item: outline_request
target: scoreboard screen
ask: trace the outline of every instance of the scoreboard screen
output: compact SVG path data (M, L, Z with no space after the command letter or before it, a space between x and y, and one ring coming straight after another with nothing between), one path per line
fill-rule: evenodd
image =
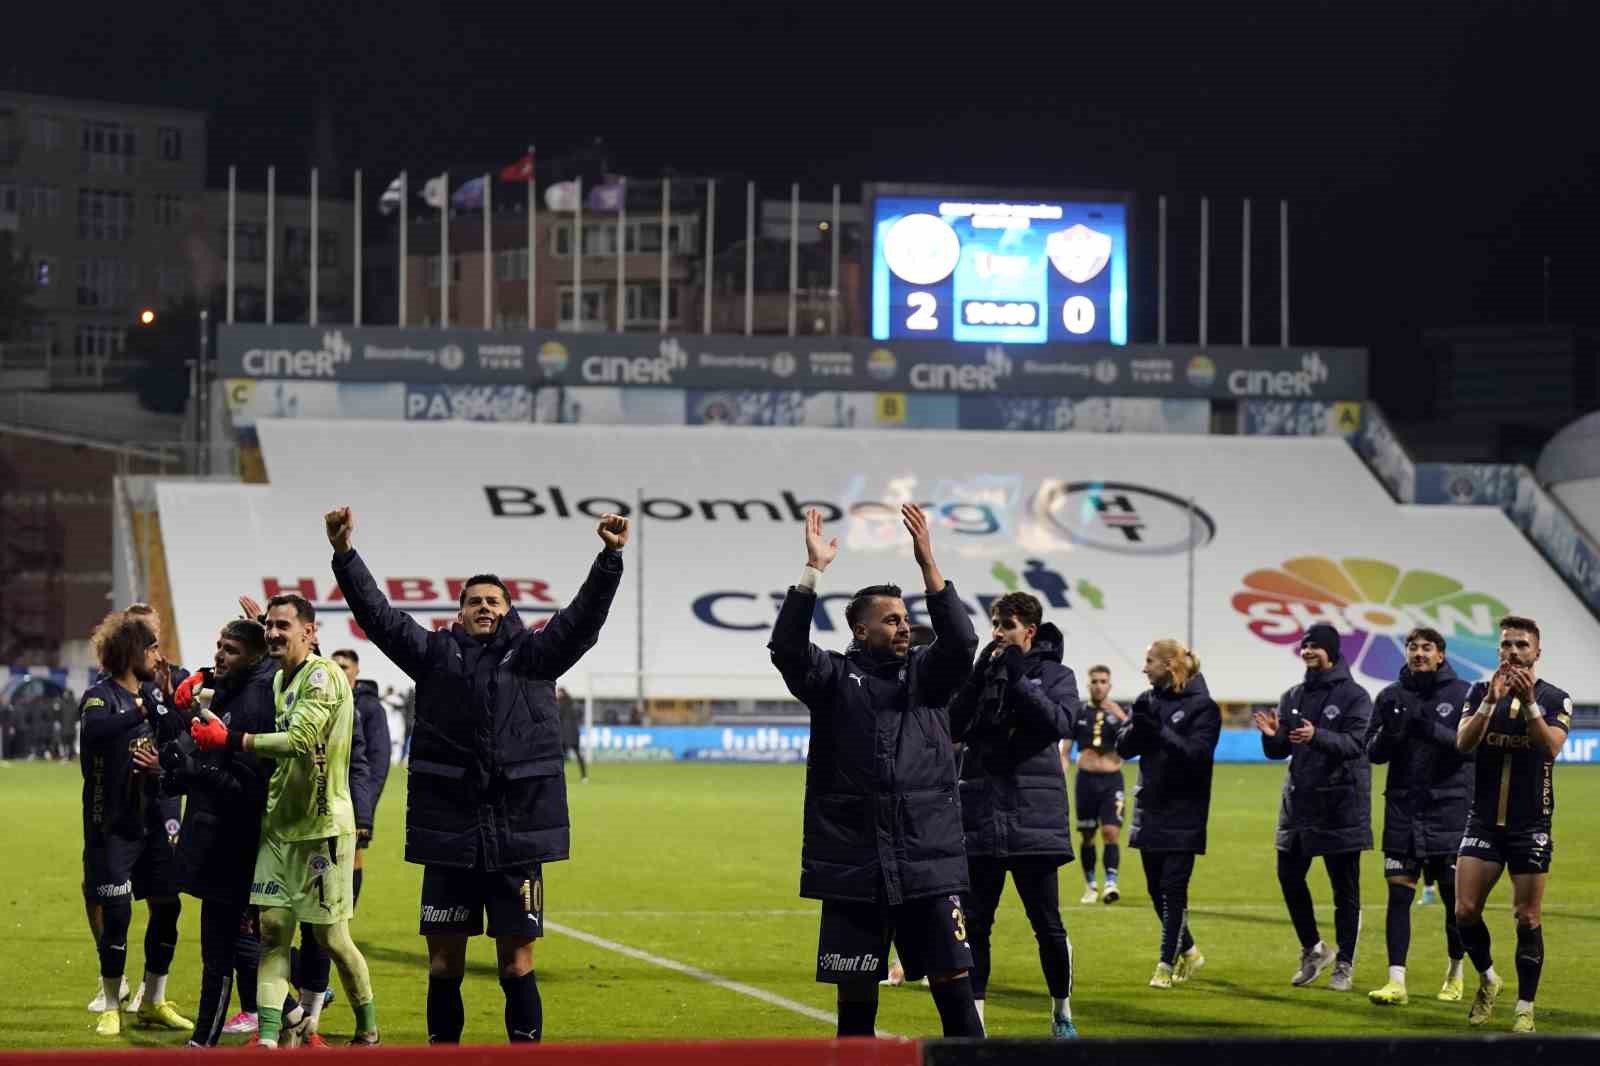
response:
M1124 203L918 196L877 196L872 211L871 333L874 339L934 338L985 343L1032 343L1086 341L1125 344L1127 340L1127 211Z

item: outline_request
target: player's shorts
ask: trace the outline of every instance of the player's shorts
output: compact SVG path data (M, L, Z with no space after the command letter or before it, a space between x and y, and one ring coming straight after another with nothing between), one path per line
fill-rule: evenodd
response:
M1459 855L1502 865L1513 875L1549 873L1554 843L1548 825L1536 825L1518 828L1496 828L1469 822L1459 849Z
M821 914L816 981L835 985L863 979L882 980L888 974L888 954L891 941L896 945L907 981L916 981L931 973L953 972L971 968L974 959L967 938L966 920L958 894L909 900L894 907L881 902L823 901Z
M153 835L142 838L131 838L109 835L86 843L83 852L85 898L92 902L104 903L128 898L137 899L176 897L179 891L174 849L165 835Z
M285 841L266 834L262 836L251 887L250 903L259 907L289 909L298 921L316 925L331 925L353 916L355 836L354 832L334 837L300 841Z
M423 935L453 935L476 936L485 933L484 916L487 911L487 934L492 937L540 938L543 934L543 898L542 865L536 862L530 866L491 871L432 865L425 865L422 882L419 931Z
M1099 772L1080 770L1076 772L1074 803L1077 814L1076 826L1080 832L1089 832L1100 826L1122 826L1125 803L1124 779L1121 770Z
M1441 867L1454 870L1456 857L1454 853L1430 855L1425 856L1385 851L1384 856L1384 877L1402 877L1414 881L1420 879L1425 870L1432 871L1436 877Z

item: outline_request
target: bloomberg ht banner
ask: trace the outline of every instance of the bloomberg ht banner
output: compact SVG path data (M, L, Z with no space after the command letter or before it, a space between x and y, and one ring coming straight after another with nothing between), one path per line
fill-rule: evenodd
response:
M1032 593L1067 637L1066 661L1084 677L1090 664L1110 665L1116 692L1138 692L1144 651L1154 638L1187 636L1190 549L1193 553L1193 643L1217 699L1268 703L1302 676L1297 642L1319 620L1336 626L1357 679L1373 691L1399 673L1406 631L1421 624L1443 632L1454 668L1466 679L1484 678L1497 663L1497 619L1509 611L1538 618L1545 636L1540 673L1584 702L1600 700L1600 625L1498 508L1397 506L1343 440L864 430L790 428L582 426L264 419L258 425L270 486L161 482L157 494L182 646L209 649L240 596L296 590L317 604L323 648L357 647L365 671L385 684L407 683L355 626L332 577L322 514L344 504L355 509L355 543L391 600L427 626L451 625L464 577L497 571L529 624L538 624L574 595L600 545L595 526L606 511L636 518L622 585L601 639L563 682L575 694L631 697L642 669L650 697L787 698L765 647L782 598L804 565L803 522L807 508L819 509L842 552L826 573L812 631L817 645L842 651L849 639L843 608L854 588L890 581L902 584L915 620L925 619L921 582L898 511L913 502L931 515L937 559L984 636L990 603L1011 590Z
M633 386L701 389L774 389L1053 396L1113 396L1175 398L1361 399L1368 388L1365 350L1116 345L1107 343L979 344L933 339L808 338L594 333L573 334L544 331L238 324L219 328L221 377L233 379L502 386Z

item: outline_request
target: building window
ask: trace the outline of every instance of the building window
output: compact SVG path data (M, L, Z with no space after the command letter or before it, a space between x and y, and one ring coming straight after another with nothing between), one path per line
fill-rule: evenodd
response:
M75 350L75 355L105 358L120 354L125 350L126 332L124 328L92 325L84 325L77 328Z
M154 197L154 220L157 226L167 229L177 228L182 225L184 216L184 201L181 195L159 194Z
M582 323L577 322L574 313L574 290L571 285L561 286L559 298L559 328L564 329L584 328L589 324L604 326L607 320L605 308L606 302L606 287L599 285L583 287L582 310Z
M323 267L334 267L338 265L339 248L337 231L325 229L318 229L318 264Z
M115 122L85 121L82 125L80 144L86 172L126 175L134 172L133 160L137 155L137 137L134 128Z
M424 261L424 283L426 287L433 288L439 287L439 256L425 256ZM460 256L451 256L451 284L458 284L460 280Z
M563 223L554 227L552 231L552 242L554 253L557 257L565 257L571 255L572 228L570 224Z
M528 273L528 258L526 249L508 249L496 253L496 275L498 280L503 282L510 281L526 280Z
M50 286L53 282L55 273L54 261L51 257L41 256L33 260L30 269L30 275L37 286L42 288Z
M34 116L30 122L30 141L33 146L42 150L58 150L63 144L63 123L58 119L46 116Z
M240 261L261 262L265 260L266 233L265 225L258 223L239 223L236 228L236 256Z
M625 324L630 325L656 325L660 321L661 291L659 283L627 284L625 292ZM667 290L668 302L668 322L677 321L679 314L679 291L677 287L669 285Z
M80 261L77 265L77 306L89 308L113 309L127 306L131 300L132 291L136 285L137 272L133 266L121 260L103 258Z
M309 252L310 232L307 227L285 226L283 232L284 262L294 265L303 265L309 263Z
M38 219L54 219L59 217L61 209L61 191L58 187L50 185L33 185L26 188L22 202L22 207L29 216Z
M175 127L160 127L158 131L160 158L166 161L181 161L183 157L183 148L182 131Z
M132 235L134 215L134 198L131 192L83 187L78 190L78 230L80 239L126 240Z

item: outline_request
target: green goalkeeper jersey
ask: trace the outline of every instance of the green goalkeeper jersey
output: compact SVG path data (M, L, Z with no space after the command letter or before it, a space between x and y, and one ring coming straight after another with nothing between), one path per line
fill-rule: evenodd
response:
M283 669L276 672L273 682L276 733L256 735L251 744L255 753L277 760L268 785L267 803L262 823L263 833L284 841L314 840L355 833L356 829L349 785L349 772L354 726L353 693L340 666L328 658L311 654L285 686Z

